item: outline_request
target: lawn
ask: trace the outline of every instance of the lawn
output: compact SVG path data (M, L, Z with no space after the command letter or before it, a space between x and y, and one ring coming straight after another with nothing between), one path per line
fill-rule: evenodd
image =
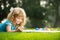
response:
M60 40L60 32L0 32L0 40Z

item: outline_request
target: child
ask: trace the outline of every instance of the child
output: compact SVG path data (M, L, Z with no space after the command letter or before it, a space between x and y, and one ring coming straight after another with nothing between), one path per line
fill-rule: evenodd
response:
M26 22L26 15L24 9L17 7L15 8L12 9L14 10L11 10L7 17L7 19L3 22L2 20L2 23L0 25L0 32L7 32L5 31L10 32L12 32L23 31L23 28Z

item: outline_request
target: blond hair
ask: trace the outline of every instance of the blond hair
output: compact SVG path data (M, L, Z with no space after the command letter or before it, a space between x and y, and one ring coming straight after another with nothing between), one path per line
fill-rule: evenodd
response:
M23 21L18 25L23 26L26 24L26 14L24 10L24 9L17 7L15 8L12 9L14 10L11 10L7 17L7 19L11 20L12 22L12 24L16 16L17 17L18 16L23 17Z

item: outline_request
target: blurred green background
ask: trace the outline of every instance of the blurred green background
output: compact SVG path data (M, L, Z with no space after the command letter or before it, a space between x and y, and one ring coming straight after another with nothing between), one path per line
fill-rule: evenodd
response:
M27 17L27 22L25 26L25 27L32 28L39 27L40 28L47 27L51 28L49 27L57 28L55 27L60 27L60 0L0 0L0 23L1 21L2 20L7 17L8 13L9 13L11 8L14 7L12 8L16 7L20 7L22 8L26 11Z

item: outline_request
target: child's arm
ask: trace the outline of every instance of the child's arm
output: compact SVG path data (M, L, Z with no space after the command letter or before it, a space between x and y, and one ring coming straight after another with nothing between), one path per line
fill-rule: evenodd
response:
M7 32L18 32L20 30L11 30L11 26L9 24L6 28Z

